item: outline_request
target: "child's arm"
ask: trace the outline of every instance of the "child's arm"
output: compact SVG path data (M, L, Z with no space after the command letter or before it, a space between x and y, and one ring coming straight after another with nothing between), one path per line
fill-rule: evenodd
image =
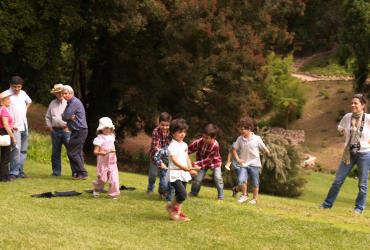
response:
M244 161L240 159L235 148L233 148L232 151L234 157L239 164L243 164L244 162Z
M161 159L160 158L159 156L157 159L156 155L157 157L157 152L154 156L153 162L155 166L156 164L156 166L161 168L163 163L164 166L165 165Z
M191 154L197 151L198 150L199 140L200 139L193 141L188 147L188 154Z
M157 151L161 150L161 138L159 134L158 133L157 128L153 130L152 134L152 138L151 147L154 152L159 152Z
M264 143L260 137L259 148L261 149L265 152L263 153L266 153L267 156L270 156L270 152L266 145Z
M227 156L227 160L225 165L225 169L230 170L231 161L232 155L233 154L229 151Z
M227 157L227 163L230 163L231 162L232 154L229 150Z
M167 169L167 166L163 163L162 158L166 156L166 154L165 150L168 150L165 148L163 148L161 149L155 153L153 157L154 163L154 164L160 168L165 169Z
M100 146L95 145L94 148L94 152L93 150L94 155L98 156L99 155L106 155L107 153L111 153L104 150L101 150Z
M210 153L204 159L199 161L195 161L193 165L202 168L213 166L214 168L213 161L214 159L219 156L219 148L217 144L214 144L210 150Z
M185 171L189 171L191 168L187 166L181 165L178 160L178 157L174 155L171 155L169 156L171 160L174 164L175 165L181 169ZM188 165L190 160L188 156L188 161L187 163ZM190 163L191 165L191 162Z
M270 150L265 146L264 145L263 149L265 153L269 156L271 155L270 152Z

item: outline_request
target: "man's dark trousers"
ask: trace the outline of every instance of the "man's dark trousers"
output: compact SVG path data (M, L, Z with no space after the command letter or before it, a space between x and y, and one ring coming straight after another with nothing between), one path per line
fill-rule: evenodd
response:
M84 177L88 175L88 174L84 166L83 149L84 143L87 137L88 133L88 129L81 129L79 130L73 130L69 141L67 149L67 153L70 163L73 177L83 176Z

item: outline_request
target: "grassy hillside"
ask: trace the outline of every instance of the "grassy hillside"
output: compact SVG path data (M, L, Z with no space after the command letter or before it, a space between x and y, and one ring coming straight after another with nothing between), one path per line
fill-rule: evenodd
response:
M203 187L199 197L186 200L184 210L193 221L187 223L170 221L164 208L165 203L155 196L147 198L145 194L147 180L146 176L127 173L120 173L121 184L137 187L137 191L123 191L118 201L104 197L94 198L85 193L78 197L40 198L31 198L31 194L49 191L62 191L73 190L80 191L91 188L91 182L95 176L93 166L88 166L90 177L85 181L75 181L70 179L70 171L67 165L63 165L63 176L59 178L50 176L50 165L28 160L26 170L30 178L7 183L0 183L0 220L2 224L0 228L0 249L174 249L195 249L244 249L248 248L263 249L367 249L370 238L370 218L367 213L357 218L352 212L356 189L356 181L352 179L347 180L335 206L332 210L321 210L317 208L327 191L333 176L314 173L306 175L308 181L304 195L298 199L290 199L261 195L259 204L255 206L246 204L240 205L231 196L231 191L226 191L226 198L223 203L216 202L216 189Z

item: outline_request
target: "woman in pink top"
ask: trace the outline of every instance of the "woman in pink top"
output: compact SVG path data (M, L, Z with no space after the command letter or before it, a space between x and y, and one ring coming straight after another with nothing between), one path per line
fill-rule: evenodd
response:
M97 129L98 136L93 140L94 149L94 153L97 157L97 179L93 183L94 189L93 193L94 197L99 196L99 193L103 190L105 183L109 183L109 187L108 194L111 198L116 199L120 193L119 186L119 180L117 162L115 147L114 142L115 142L114 127L111 119L107 117L104 117L99 120L99 125Z
M11 139L13 145L16 145L16 140L12 131L13 127L13 119L9 113L7 109L10 105L10 98L9 98L11 94L9 91L5 91L0 94L0 135L9 135ZM1 153L0 164L0 181L6 182L11 180L9 176L10 151L10 145L8 146L1 146L0 149Z

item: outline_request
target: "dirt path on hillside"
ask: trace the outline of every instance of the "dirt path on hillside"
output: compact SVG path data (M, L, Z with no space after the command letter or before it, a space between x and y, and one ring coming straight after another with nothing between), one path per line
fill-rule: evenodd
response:
M352 77L336 76L323 76L311 74L309 73L298 72L296 73L292 73L291 75L301 80L302 81L306 82L323 81L352 81L353 79Z

